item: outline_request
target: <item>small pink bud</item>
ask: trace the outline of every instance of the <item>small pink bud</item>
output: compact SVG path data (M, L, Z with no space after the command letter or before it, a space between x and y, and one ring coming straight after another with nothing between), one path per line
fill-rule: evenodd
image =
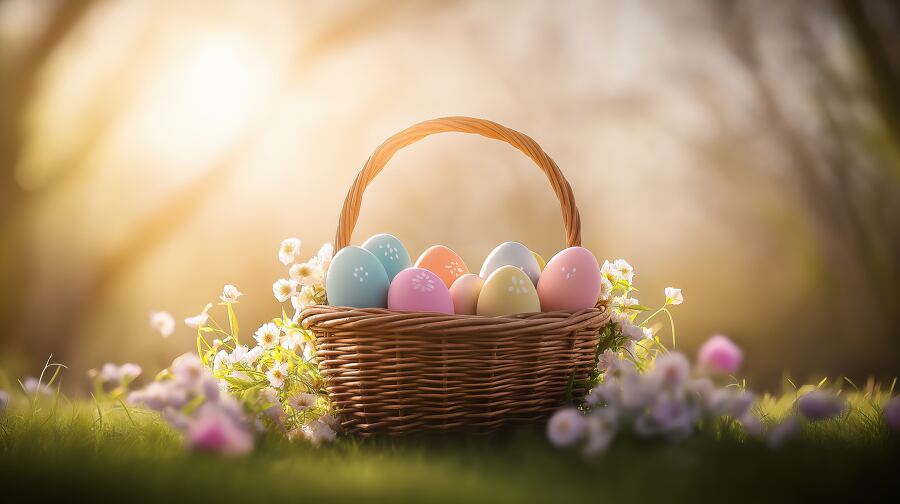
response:
M732 374L737 372L741 365L743 360L743 353L741 349L728 338L723 335L714 335L707 340L701 347L698 353L698 365L700 368L716 374Z

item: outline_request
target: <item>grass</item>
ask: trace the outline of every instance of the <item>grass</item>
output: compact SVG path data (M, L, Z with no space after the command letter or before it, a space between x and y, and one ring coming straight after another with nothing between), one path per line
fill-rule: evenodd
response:
M774 451L758 440L744 439L734 428L709 429L679 445L622 436L602 459L586 460L574 451L558 451L547 445L540 429L524 428L491 438L458 436L453 438L358 441L345 438L332 445L317 448L304 443L289 443L274 437L263 438L254 454L237 458L221 458L184 452L179 435L159 420L154 412L125 408L123 404L56 401L51 399L17 408L0 417L0 476L5 494L28 496L29 500L81 497L136 501L192 500L223 502L292 501L495 502L548 501L585 502L662 499L666 501L706 499L741 500L854 497L897 494L895 478L900 465L900 438L888 431L879 417L879 400L860 393L852 394L852 410L841 419L805 425L802 439ZM773 418L783 415L792 398L764 399L765 413Z

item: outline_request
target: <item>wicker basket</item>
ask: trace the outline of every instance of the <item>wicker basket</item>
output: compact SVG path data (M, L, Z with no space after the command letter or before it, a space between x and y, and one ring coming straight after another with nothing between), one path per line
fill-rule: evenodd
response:
M600 329L609 321L609 311L603 306L576 312L546 312L503 317L493 317L401 312L375 308L356 308L318 305L305 308L301 313L302 323L316 334L317 360L325 378L327 393L338 411L343 430L363 436L378 434L397 435L426 432L471 431L492 431L514 422L544 421L565 399L569 383L587 378L593 367ZM442 132L472 133L509 143L530 157L546 174L560 202L569 246L580 245L580 220L570 186L549 156L530 137L490 121L464 117L450 117L421 122L395 135L378 147L358 174L344 202L335 241L336 251L348 244L360 210L363 191L396 151L429 135ZM576 385L572 392L577 398L586 392Z

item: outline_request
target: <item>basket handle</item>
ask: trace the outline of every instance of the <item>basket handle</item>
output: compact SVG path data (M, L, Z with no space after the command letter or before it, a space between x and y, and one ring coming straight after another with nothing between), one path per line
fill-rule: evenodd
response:
M491 121L468 117L456 116L433 119L416 124L392 136L376 148L356 177L344 201L335 238L335 251L342 249L349 243L360 212L362 197L366 187L378 174L397 151L430 135L443 132L458 132L476 134L489 138L504 141L521 151L539 166L547 177L559 201L566 230L567 247L579 246L581 242L580 216L569 184L554 161L547 155L535 141L526 135Z

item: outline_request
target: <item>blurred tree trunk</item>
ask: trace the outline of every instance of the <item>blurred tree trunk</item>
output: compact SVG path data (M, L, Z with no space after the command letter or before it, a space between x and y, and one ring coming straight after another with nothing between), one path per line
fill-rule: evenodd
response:
M23 330L20 317L25 311L25 290L28 284L29 257L28 248L28 224L19 211L27 196L17 179L16 173L26 136L24 122L27 109L38 87L40 73L56 48L79 24L96 3L92 0L65 0L52 10L43 30L32 43L19 54L2 62L0 70L0 275L4 288L3 297L0 301L0 327L13 335L12 339L21 338Z

